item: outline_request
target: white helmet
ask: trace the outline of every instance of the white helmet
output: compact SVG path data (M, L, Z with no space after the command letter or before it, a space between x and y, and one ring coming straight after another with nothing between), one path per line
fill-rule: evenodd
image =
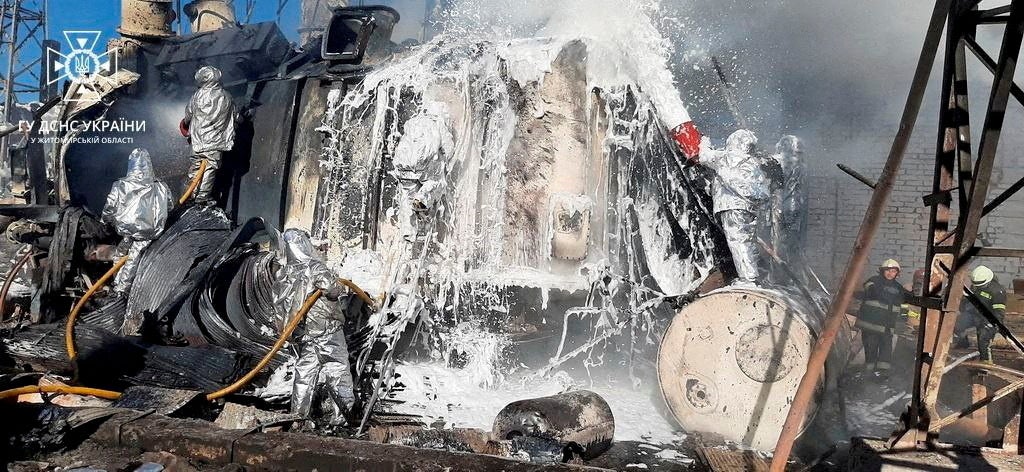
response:
M884 261L879 267L882 270L894 268L898 270L901 270L900 264L894 259L891 258Z
M977 267L972 271L971 276L971 280L973 285L978 286L984 285L992 281L994 277L993 271L986 266L982 265Z

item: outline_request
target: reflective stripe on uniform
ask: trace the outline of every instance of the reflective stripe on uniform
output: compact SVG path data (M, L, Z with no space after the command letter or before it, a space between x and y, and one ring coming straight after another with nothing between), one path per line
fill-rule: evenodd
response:
M980 291L979 290L978 295L984 297L988 299L992 299L992 297L991 293L984 291Z
M1006 305L1004 304L993 304L992 307L992 309L1000 309L1004 310L1006 309Z
M899 305L894 305L884 304L880 302L873 300L868 300L863 302L863 305L869 306L882 309L888 311L899 313L901 309Z

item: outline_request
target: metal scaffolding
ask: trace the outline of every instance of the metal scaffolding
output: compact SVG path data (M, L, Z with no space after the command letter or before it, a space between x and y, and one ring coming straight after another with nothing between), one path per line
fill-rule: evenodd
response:
M977 297L964 285L973 257L1024 257L1024 249L978 247L978 231L982 218L1024 187L1024 177L989 202L990 180L1010 96L1024 105L1024 92L1013 80L1024 33L1024 0L1010 0L1007 5L980 10L980 0L937 0L898 132L861 227L854 250L836 296L830 305L826 326L802 380L776 448L771 471L783 471L830 347L860 280L922 102L936 56L943 51L941 97L932 192L922 198L930 214L925 280L930 282L934 273L942 282L926 285L911 303L924 308L918 335L913 398L890 442L890 447L928 447L936 442L940 428L1024 387L1024 377L1018 376L1015 381L956 413L942 417L935 407L961 302ZM991 88L975 155L972 151L966 64L968 50L992 73ZM978 44L975 33L979 24L1004 24L1000 49L995 59ZM979 309L1020 354L1024 357L1024 345L992 312ZM1011 438L1008 442L1020 445L1023 438ZM943 30L946 44L942 48Z
M48 89L45 75L42 71L43 61L46 56L47 38L47 30L46 15L48 4L47 0L0 0L0 55L3 59L0 72L0 95L3 108L0 112L0 125L9 121L11 108L17 103L19 94L32 95L32 99L44 100ZM5 136L0 138L0 157L3 167L9 167L8 155L9 139Z

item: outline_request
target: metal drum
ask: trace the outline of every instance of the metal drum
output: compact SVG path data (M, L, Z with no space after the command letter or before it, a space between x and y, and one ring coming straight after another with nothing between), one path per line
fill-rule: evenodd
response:
M762 450L773 450L821 326L821 313L804 303L780 292L758 289L727 288L708 294L678 311L659 346L658 374L661 391L669 409L681 427L688 431L715 434L726 440ZM813 418L822 398L825 383L823 379L808 412L808 418ZM840 342L839 350L848 350L848 343ZM805 421L802 432L810 421Z

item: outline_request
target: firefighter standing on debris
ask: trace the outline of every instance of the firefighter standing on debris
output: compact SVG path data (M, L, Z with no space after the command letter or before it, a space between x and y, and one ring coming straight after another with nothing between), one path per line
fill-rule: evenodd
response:
M316 289L322 290L324 295L307 314L299 340L296 344L296 359L292 379L292 412L309 417L314 405L328 405L319 412L329 425L335 426L344 424L346 414L354 402L353 382L349 367L347 345L344 332L344 307L337 301L347 292L316 252L307 233L297 229L288 229L283 234L286 262L280 271L275 289L275 304L281 317L278 321L278 330L283 329L289 318L295 314L308 296Z
M893 259L886 259L879 268L879 274L868 279L864 285L863 298L855 326L861 331L865 358L865 369L885 376L891 366L891 362L896 320L901 319L902 305L909 292L896 280L900 273L900 264Z
M804 186L803 144L797 136L786 135L775 145L776 153L772 157L782 169L782 184L779 192L773 200L772 229L772 236L775 252L792 265L799 264L804 247L807 228L807 198Z
M103 221L113 226L123 239L119 250L127 252L128 260L118 272L114 280L114 289L116 293L122 294L126 293L134 278L140 253L163 232L169 210L173 204L173 198L168 186L155 177L148 150L137 148L130 153L127 175L114 183L108 195L101 216ZM123 335L138 335L142 321L141 317L126 317L122 329Z
M190 182L199 170L201 161L206 159L206 167L201 181L193 196L195 203L212 203L212 193L217 171L220 167L223 153L232 150L234 143L236 122L238 117L231 96L221 85L221 71L211 66L203 66L196 72L195 77L198 88L191 98L185 110L186 115L180 124L182 134L189 138L193 153L188 174Z
M712 191L713 210L720 223L725 234L737 273L738 282L752 284L759 282L762 256L757 240L765 225L763 221L769 198L769 182L760 158L755 151L757 137L752 131L740 129L727 138L725 150L709 149L705 140L702 144L702 152L691 160L699 159L699 163L714 172Z
M971 274L971 285L970 289L977 297L978 303L1001 322L1005 319L1005 314L1007 297L1005 288L999 283L991 269L983 265L975 268ZM962 328L960 335L962 341L966 341L966 334L961 332L972 326L976 328L977 348L982 362L993 363L991 344L998 330L979 310L972 301L965 299L961 306L961 313L957 325Z

